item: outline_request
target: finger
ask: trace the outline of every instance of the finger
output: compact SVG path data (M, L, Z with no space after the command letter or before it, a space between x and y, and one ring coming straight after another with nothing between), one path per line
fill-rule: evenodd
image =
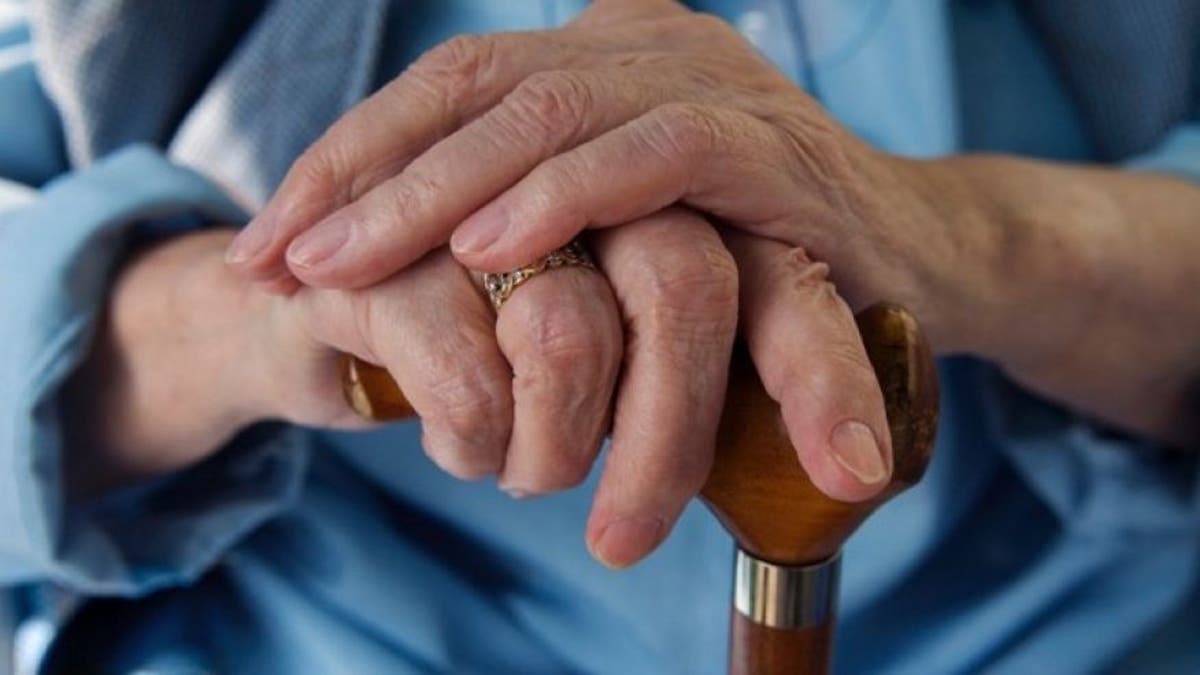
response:
M459 36L433 49L408 68L402 75L344 115L294 163L277 192L260 214L238 235L227 254L227 260L237 272L257 280L271 279L286 271L283 254L291 238L337 208L354 200L379 182L396 173L423 150L481 112L491 107L527 76L551 63L565 68L579 56L570 42L550 38L547 33L504 34Z
M699 491L711 468L716 432L725 392L731 350L737 321L737 273L732 260L715 231L702 218L683 210L673 210L597 235L594 249L617 295L627 326L626 362L615 408L611 445L587 527L587 542L594 556L607 565L618 568L632 564L653 550L669 532L687 502Z
M741 330L768 394L780 404L785 424L804 468L816 486L835 500L860 501L873 497L887 484L892 468L891 442L882 393L865 351L851 311L827 279L828 265L814 262L801 249L735 232L724 232L726 243L736 258L741 280Z
M710 96L704 92L689 92L686 86L662 82L649 73L622 67L580 71L564 70L542 71L528 77L496 107L426 151L401 172L300 235L288 249L288 261L293 273L307 284L323 287L356 288L378 282L434 247L443 245L452 230L473 211L522 178L544 160L628 122L673 96ZM479 248L487 243L456 237L452 243L457 252ZM325 250L323 242L337 241L336 253ZM507 268L527 263L528 258Z
M524 283L499 310L496 330L500 347L512 365L513 429L499 486L517 497L564 489L576 485L587 476L608 426L610 403L621 359L623 337L615 301L606 279L596 271L576 266L548 270Z
M518 183L469 217L454 233L452 241L456 257L470 268L483 270L504 269L529 256L541 254L564 244L585 227L606 227L628 222L680 201L717 216L735 218L737 225L757 234L779 238L800 222L813 222L805 231L815 252L823 249L829 232L845 232L847 213L837 205L836 195L796 189L806 183L797 176L796 159L785 150L795 143L775 128L750 115L706 105L671 102L592 140L542 163ZM484 243L476 246L459 245L464 241ZM837 223L841 228L819 226Z
M544 158L623 123L668 99L711 100L715 94L692 79L658 77L654 68L632 69L639 48L654 47L648 63L664 69L663 49L680 49L670 41L691 45L714 30L704 22L683 22L667 36L649 26L620 31L597 31L566 41L560 32L495 36L495 44L482 49L490 56L489 67L476 73L474 90L462 87L436 120L404 115L405 109L393 98L377 104L375 96L350 114L300 159L269 208L253 222L245 238L254 240L277 219L285 222L268 256L273 262L284 248L292 271L311 284L352 288L377 282L447 239L448 233L464 216L520 178ZM387 88L397 88L415 78L426 89L436 89L438 68L420 66L440 53L436 50ZM279 264L238 263L259 278L277 271ZM469 123L486 110L491 110L483 124ZM511 52L526 54L524 59L499 56ZM371 114L390 103L380 120ZM296 212L280 219L271 214L283 211ZM468 128L439 142L465 123ZM469 44L449 53L470 52ZM372 159L385 152L387 161ZM407 123L389 122L400 117Z
M512 422L511 371L495 340L494 313L466 273L445 250L434 253L381 285L353 293L304 289L299 296L309 304L309 332L321 342L387 368L422 421L424 449L434 462L457 478L473 479L497 473L502 466Z
M591 71L554 70L538 72L525 79L500 104L422 154L396 176L382 183L299 236L286 252L291 271L307 284L325 287L359 287L375 283L445 242L454 228L473 211L522 178L542 161L622 124L654 106L667 91L631 80L628 73L606 69ZM335 249L326 248L326 242L336 242ZM528 258L508 268L528 263Z
M296 235L393 175L437 141L492 106L527 77L541 71L628 65L644 61L662 66L662 54L692 52L699 46L740 39L733 29L711 16L690 12L672 0L639 1L611 0L589 9L573 26L577 30L529 32L457 37L430 51L398 78L345 115L295 163L273 200L235 240L227 254L228 263L243 275L258 280L276 277L286 269L283 253ZM686 78L673 78L657 86L679 86ZM622 30L614 30L607 24L626 22ZM637 21L656 18L672 20L668 26L661 21ZM325 239L324 247L335 246L337 240Z

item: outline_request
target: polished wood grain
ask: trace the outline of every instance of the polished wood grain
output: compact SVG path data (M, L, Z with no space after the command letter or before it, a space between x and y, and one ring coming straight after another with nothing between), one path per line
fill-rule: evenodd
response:
M811 627L792 629L770 628L753 622L735 610L731 613L729 674L734 675L795 675L825 673L830 669L834 627L832 622Z

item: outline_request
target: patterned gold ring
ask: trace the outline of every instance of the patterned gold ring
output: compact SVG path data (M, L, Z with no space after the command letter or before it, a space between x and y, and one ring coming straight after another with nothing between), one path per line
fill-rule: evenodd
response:
M541 260L509 272L483 274L483 287L497 312L520 285L542 272L559 267L574 266L595 270L596 267L587 251L577 238L561 248L552 251Z

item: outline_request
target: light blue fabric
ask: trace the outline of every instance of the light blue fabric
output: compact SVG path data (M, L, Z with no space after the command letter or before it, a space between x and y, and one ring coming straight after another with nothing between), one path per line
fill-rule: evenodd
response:
M631 571L612 573L589 560L581 537L598 470L581 488L548 498L514 503L487 481L468 485L445 476L421 455L415 423L357 435L255 428L203 465L83 506L62 502L59 468L64 453L57 390L84 353L109 277L131 237L241 218L237 204L259 204L294 155L341 110L425 49L457 32L553 26L584 4L571 0L503 4L479 0L334 3L272 0L235 11L221 1L191 22L166 1L154 5L155 30L143 30L129 0L56 0L33 4L47 42L84 31L68 50L35 52L55 109L32 78L27 54L0 64L0 178L37 187L73 158L76 167L39 191L0 187L0 572L22 617L49 616L63 628L45 666L54 672L109 671L259 673L720 673L724 668L732 544L703 508L692 505L661 550ZM853 673L1076 672L1145 667L1200 671L1197 573L1200 568L1200 489L1196 461L1114 435L1017 389L985 363L958 358L942 362L944 425L927 479L870 520L847 548L837 667ZM928 157L975 148L1086 161L1095 145L1045 46L1010 2L859 2L712 0L693 4L728 17L857 134L892 152ZM1200 129L1182 124L1129 166L1200 178ZM186 36L200 27L240 49L201 58ZM172 89L173 64L207 63L207 85L188 67L188 93ZM23 49L22 29L0 27L0 49ZM123 48L114 62L103 41L119 27ZM170 54L175 56L140 71L145 54ZM139 92L138 75L144 71L161 91ZM46 133L62 121L66 139Z
M196 226L197 217L226 222L243 218L242 212L205 178L171 164L151 149L134 147L118 153L90 169L67 175L48 186L37 200L0 213L0 268L4 269L0 299L8 317L0 334L6 350L0 368L4 405L0 407L0 466L0 584L49 578L87 593L133 593L188 580L210 565L213 558L248 529L286 507L285 499L297 488L303 454L275 437L254 449L238 450L235 461L208 475L204 486L227 483L223 471L254 479L234 483L225 514L205 508L212 494L192 511L177 507L172 514L142 512L137 504L154 499L153 493L196 490L176 483L176 477L82 509L70 509L62 498L59 479L63 441L57 392L86 349L97 309L101 306L112 265L136 225L144 234ZM172 536L147 541L139 522L148 518ZM242 525L231 527L230 514Z
M1200 155L1200 124L1193 124L1175 129L1153 151L1129 160L1126 165L1133 169L1166 173L1200 182L1200 164L1197 160Z
M64 151L57 114L38 84L28 27L18 5L0 2L0 74L0 129L7 130L4 142L0 144L0 163L5 178L29 185L38 186L68 168Z

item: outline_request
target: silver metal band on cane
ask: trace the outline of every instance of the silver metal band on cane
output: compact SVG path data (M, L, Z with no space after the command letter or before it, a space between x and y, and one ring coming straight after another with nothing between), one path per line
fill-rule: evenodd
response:
M840 553L821 563L803 566L782 566L763 561L739 549L736 556L734 602L736 610L755 623L774 628L801 628L819 625L831 619L835 612L840 566Z

